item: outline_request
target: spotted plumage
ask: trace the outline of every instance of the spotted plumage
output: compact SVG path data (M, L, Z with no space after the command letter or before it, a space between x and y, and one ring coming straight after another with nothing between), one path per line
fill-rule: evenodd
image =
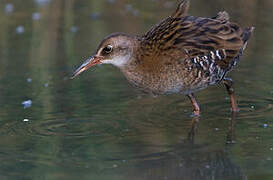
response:
M106 37L99 46L96 55L89 59L89 63L85 63L75 72L75 76L92 66L99 64L112 64L118 67L124 74L130 83L148 93L157 95L161 94L180 93L188 96L193 104L195 114L199 114L199 108L194 98L193 93L209 86L220 82L224 82L231 97L233 111L238 110L234 95L231 81L224 76L236 65L245 48L254 28L241 28L236 23L230 22L228 12L219 12L215 17L209 18L189 16L187 14L189 7L189 0L183 0L178 6L174 13L153 27L146 33L142 36L133 36L121 33L116 33Z

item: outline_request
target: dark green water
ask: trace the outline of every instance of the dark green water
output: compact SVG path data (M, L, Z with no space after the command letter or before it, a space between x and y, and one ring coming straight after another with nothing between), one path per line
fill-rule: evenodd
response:
M0 180L58 180L63 179L72 180L76 179L157 180L261 180L273 180L273 22L273 0L207 0L192 0L190 14L201 16L212 16L223 9L229 12L233 20L244 26L255 26L256 30L240 63L229 75L233 78L241 112L234 114L230 113L230 104L223 85L208 88L197 95L202 111L202 116L198 119L191 119L191 106L187 98L177 95L166 96L155 98L144 96L129 85L118 69L108 65L100 66L88 71L72 81L68 79L74 69L87 57L92 54L102 38L112 32L119 31L135 34L142 34L162 18L170 14L175 7L175 1L157 0L5 0L0 0ZM32 100L31 106L25 109L21 102Z

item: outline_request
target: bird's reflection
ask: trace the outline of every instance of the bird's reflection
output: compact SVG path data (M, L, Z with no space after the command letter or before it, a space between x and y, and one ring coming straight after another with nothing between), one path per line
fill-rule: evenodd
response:
M226 140L226 144L234 144L236 142L235 137L235 130L236 122L237 112L232 112L230 120L230 125L229 123L228 130ZM188 141L192 142L193 144L195 135L196 134L198 130L199 116L194 116L192 119L191 123L191 127L189 132L188 135Z
M237 112L232 112L231 120L228 131L227 136L226 144L227 143L228 144L234 144L236 142L235 137L235 132L236 122Z
M197 132L198 128L199 118L199 116L194 116L192 119L191 124L191 128L188 134L188 140L193 143L194 141L194 137Z
M155 180L162 179L197 180L220 179L241 179L243 176L241 169L236 163L231 160L230 145L235 142L235 129L237 113L232 113L231 117L231 121L228 127L228 131L226 137L227 140L221 145L196 142L195 144L195 135L197 135L199 117L193 117L187 140L183 140L181 143L174 145L170 151L157 153L149 154L144 157L135 157L134 160L135 164L133 168L126 169L130 177L134 176L137 179L144 179Z

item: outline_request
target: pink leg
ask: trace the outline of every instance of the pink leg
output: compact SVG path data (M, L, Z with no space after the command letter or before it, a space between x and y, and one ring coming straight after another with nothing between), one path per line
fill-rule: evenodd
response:
M199 116L200 114L200 109L198 104L193 94L192 93L186 96L190 97L189 98L192 104L193 108L193 112L194 116Z
M229 94L232 107L232 111L234 112L238 112L239 110L235 96L235 93L233 87L232 88L233 83L232 79L228 78L224 78L223 83L224 83L228 93Z

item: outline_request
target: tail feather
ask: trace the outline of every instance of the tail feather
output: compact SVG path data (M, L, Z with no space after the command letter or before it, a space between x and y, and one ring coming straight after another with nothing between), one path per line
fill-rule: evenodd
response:
M228 72L229 71L233 68L232 67L236 65L240 59L240 58L243 54L243 52L247 45L247 42L251 36L253 31L254 31L255 28L253 27L249 27L244 29L242 34L241 36L244 43L242 48L240 50L237 56L233 59L229 65L229 66L226 71Z
M176 10L172 15L172 18L181 18L185 16L186 16L187 13L189 8L190 4L189 0L182 0L179 4Z
M249 39L251 37L252 33L253 32L255 28L253 27L250 27L246 28L243 30L242 37L243 42L246 43Z
M221 11L223 12L218 12L218 14L214 17L211 18L214 19L215 19L220 21L224 23L228 21L229 21L229 14L225 11Z

